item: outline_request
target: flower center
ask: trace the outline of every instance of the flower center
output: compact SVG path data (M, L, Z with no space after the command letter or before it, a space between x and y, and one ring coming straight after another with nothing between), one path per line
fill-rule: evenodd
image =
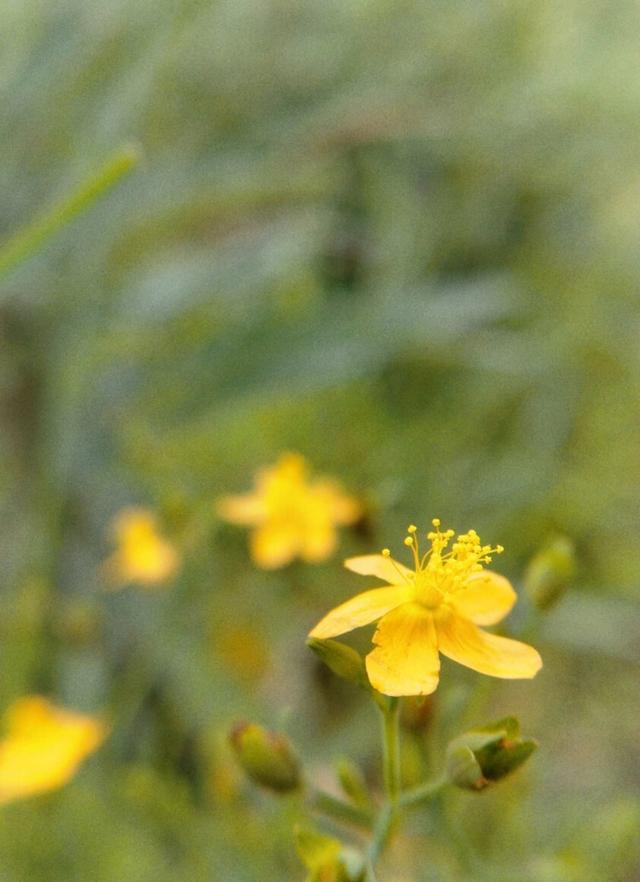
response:
M431 547L422 555L418 545L417 529L414 525L408 526L408 534L403 543L411 549L414 565L414 571L410 576L413 583L415 601L429 610L435 610L441 606L448 596L465 588L470 577L475 573L482 571L484 564L490 563L492 553L502 553L502 546L482 545L478 535L474 529L460 535L452 542L455 535L453 530L440 531L440 519L433 519L432 524L435 529L427 534ZM389 549L383 549L383 556L390 557Z
M441 604L444 599L443 591L439 590L431 573L426 570L422 570L415 573L414 589L415 593L415 600L420 604L429 610L435 610Z

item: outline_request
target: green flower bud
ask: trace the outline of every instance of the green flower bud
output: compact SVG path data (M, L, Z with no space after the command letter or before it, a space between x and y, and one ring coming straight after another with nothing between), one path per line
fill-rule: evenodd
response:
M296 789L300 783L300 773L298 761L290 743L284 735L269 731L256 724L243 722L237 725L230 734L230 740L240 764L249 777L258 784L278 792L283 793Z
M310 828L305 828L298 825L294 831L298 853L309 872L306 882L364 882L366 869L362 855L355 849L344 845L337 839L323 835Z
M574 544L567 536L557 536L534 556L528 564L524 578L525 588L534 605L539 609L545 611L551 608L561 597L566 591L575 575L576 565Z
M341 678L355 683L366 688L369 686L363 659L356 650L336 640L328 639L309 638L306 643L329 669Z
M464 744L456 744L452 742L447 750L446 763L446 771L449 781L456 786L464 789L475 790L483 789L488 783L483 774L480 766L472 750Z
M518 721L511 716L495 723L473 729L453 740L448 746L446 762L447 775L451 783L464 789L479 791L510 774L523 764L538 746L534 739L521 739Z
M371 807L371 802L368 788L363 774L359 766L349 759L343 758L337 763L337 775L342 789L346 796L349 797L354 804L361 808L367 809Z

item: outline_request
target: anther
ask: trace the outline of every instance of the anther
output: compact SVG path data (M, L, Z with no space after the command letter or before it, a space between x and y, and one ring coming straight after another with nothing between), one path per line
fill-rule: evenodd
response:
M390 555L391 553L389 548L383 548L381 554L385 557L390 557Z
M414 542L414 540L412 536L407 536L404 540L404 544L407 546L413 546Z

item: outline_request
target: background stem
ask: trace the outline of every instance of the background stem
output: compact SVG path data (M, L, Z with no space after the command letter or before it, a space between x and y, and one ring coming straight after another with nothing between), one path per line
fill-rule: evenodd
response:
M140 156L139 150L133 146L128 145L117 150L92 177L82 182L78 188L66 200L45 212L16 234L0 248L0 277L7 273L23 260L35 253L44 242L110 190L118 181L138 164Z

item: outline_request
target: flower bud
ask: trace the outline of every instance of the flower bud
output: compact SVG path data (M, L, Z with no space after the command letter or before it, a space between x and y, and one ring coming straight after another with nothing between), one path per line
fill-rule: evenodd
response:
M538 745L534 739L521 739L518 721L511 716L495 723L473 729L455 739L448 746L446 763L447 775L451 783L464 789L479 791L514 771L525 762Z
M331 671L341 678L355 683L368 689L369 685L363 659L356 650L336 640L328 639L309 638L306 643Z
M362 855L354 848L343 845L339 840L323 835L312 829L302 827L298 825L294 832L298 854L309 871L305 882L364 882L366 869Z
M337 765L337 775L342 789L345 794L353 803L361 808L367 809L371 807L371 802L369 792L366 781L360 767L351 760L347 758L342 758Z
M230 734L230 740L240 764L249 777L258 784L275 791L283 793L296 789L300 783L300 773L298 761L290 743L284 735L269 731L256 724L243 722L237 725Z
M557 536L543 548L530 560L525 573L524 581L526 590L534 605L539 609L545 611L551 608L560 598L568 588L575 574L576 565L574 544L567 536Z

